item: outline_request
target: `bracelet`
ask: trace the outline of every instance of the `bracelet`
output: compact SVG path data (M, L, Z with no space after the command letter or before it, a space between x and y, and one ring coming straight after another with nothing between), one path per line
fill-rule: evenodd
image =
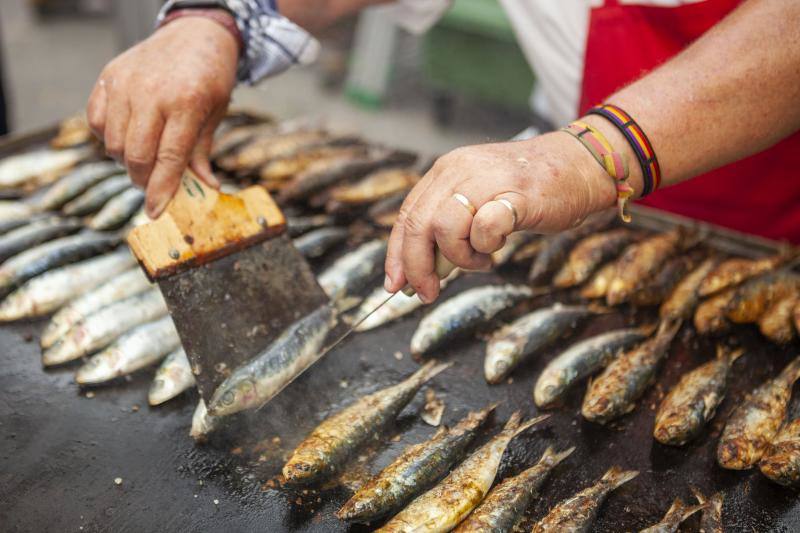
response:
M600 165L614 181L617 194L617 204L620 218L625 222L630 222L631 218L627 211L628 203L634 192L627 180L629 175L629 168L626 161L621 154L615 151L602 133L590 125L576 120L561 130L576 138L591 154Z
M641 167L644 183L642 197L647 196L660 186L661 178L661 170L655 152L649 139L641 128L632 117L619 107L609 104L605 104L590 109L587 114L601 116L609 121L623 134L634 152Z
M163 27L177 19L185 17L200 17L209 19L215 21L228 31L236 40L240 53L244 48L244 41L241 33L235 21L229 11L219 8L183 8L170 11L157 27L159 28Z

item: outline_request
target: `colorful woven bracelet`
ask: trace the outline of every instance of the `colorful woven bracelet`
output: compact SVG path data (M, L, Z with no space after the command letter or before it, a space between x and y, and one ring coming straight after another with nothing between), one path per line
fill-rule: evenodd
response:
M630 222L631 218L627 211L627 204L634 191L627 181L629 174L629 169L626 161L620 153L614 151L612 147L603 134L593 127L585 123L576 121L561 130L568 133L581 142L605 171L609 174L615 182L619 215L624 222Z
M619 107L610 104L606 104L590 109L587 114L602 116L612 123L625 137L636 155L642 170L644 183L642 197L647 196L660 186L661 178L661 170L654 150L651 143L645 133L632 117Z

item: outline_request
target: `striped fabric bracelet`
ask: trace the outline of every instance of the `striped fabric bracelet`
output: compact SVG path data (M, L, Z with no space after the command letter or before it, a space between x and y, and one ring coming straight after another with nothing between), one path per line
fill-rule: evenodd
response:
M576 121L561 130L576 138L583 145L606 172L614 180L617 196L617 202L620 218L625 222L630 222L631 218L627 211L627 205L634 191L627 181L629 174L629 169L626 161L621 154L615 151L602 133L594 127L580 121Z
M654 150L650 141L642 129L630 115L616 105L604 104L590 109L586 114L602 116L609 121L623 134L635 153L642 170L644 183L642 198L648 195L660 187L661 177L661 170Z

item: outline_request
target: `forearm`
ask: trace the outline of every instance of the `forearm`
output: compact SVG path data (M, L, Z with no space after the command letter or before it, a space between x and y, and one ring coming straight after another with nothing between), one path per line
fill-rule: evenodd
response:
M371 5L385 3L391 0L278 0L278 8L282 14L300 26L313 33L317 32L334 23L341 18L355 13Z
M683 52L656 70L609 97L607 101L624 109L634 117L651 140L661 165L664 185L674 184L766 149L800 129L800 28L800 3L795 0L749 0ZM600 117L591 117L590 121L614 138L614 143L625 143ZM632 181L637 191L641 191L641 174L631 154Z

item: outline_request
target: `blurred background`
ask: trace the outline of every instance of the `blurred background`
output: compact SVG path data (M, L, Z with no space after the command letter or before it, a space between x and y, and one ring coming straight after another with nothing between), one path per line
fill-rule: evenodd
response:
M505 139L538 121L529 110L528 101L534 78L515 43L511 29L496 0L457 0L448 15L428 34L416 37L396 28L378 7L320 34L324 52L315 66L296 69L254 87L243 87L236 91L234 103L267 111L281 118L305 115L322 116L335 127L359 132L374 140L427 153L441 153L459 145ZM161 0L0 0L0 35L2 39L2 69L10 130L21 132L49 125L83 108L96 77L107 61L151 32Z

